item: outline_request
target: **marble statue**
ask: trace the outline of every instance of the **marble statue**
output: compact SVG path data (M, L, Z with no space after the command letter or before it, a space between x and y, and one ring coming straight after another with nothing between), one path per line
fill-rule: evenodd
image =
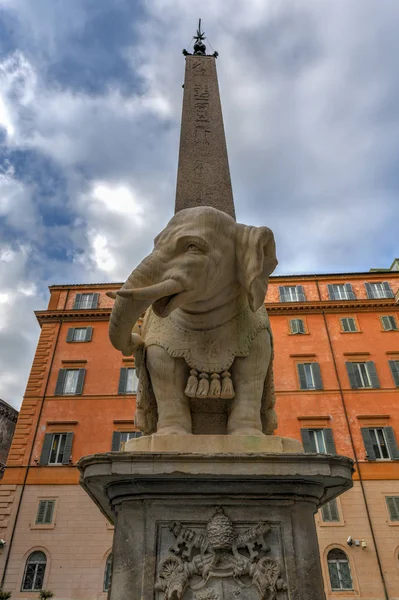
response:
M146 434L154 433L168 435L192 434L190 401L225 402L227 414L227 435L255 435L272 434L277 425L274 402L272 334L264 303L269 276L277 265L273 233L270 229L239 224L226 213L210 207L197 207L179 211L156 238L153 251L136 267L120 290L109 295L115 299L110 320L109 334L113 346L127 356L134 354L139 381L135 424ZM136 324L145 311L145 316L141 327Z

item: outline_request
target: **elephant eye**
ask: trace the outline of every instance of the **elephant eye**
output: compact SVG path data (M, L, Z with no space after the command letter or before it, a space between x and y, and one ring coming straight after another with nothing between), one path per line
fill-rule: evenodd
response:
M186 251L200 251L200 249L194 244L189 244L186 249Z

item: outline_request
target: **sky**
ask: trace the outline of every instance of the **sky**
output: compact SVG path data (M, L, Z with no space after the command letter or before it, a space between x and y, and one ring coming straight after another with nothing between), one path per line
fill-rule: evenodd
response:
M184 73L183 49L189 45L200 17L211 48L219 52L217 64L237 220L248 224L269 226L275 233L279 263L277 274L364 271L374 267L388 267L399 252L399 167L399 71L398 0L203 0L199 3L177 0L0 0L0 398L19 408L40 332L33 310L46 309L51 284L122 281L152 248L154 238L173 215Z

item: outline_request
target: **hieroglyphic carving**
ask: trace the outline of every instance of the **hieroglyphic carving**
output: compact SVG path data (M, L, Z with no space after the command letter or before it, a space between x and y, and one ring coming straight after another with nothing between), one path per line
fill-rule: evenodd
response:
M235 583L234 596L239 598L241 589L249 588L256 589L258 600L276 600L279 592L288 588L282 579L280 565L274 560L265 556L271 549L266 543L265 537L270 531L270 527L267 523L261 522L239 534L235 530L234 524L220 506L207 524L205 531L200 533L177 522L169 527L176 539L175 544L169 549L170 555L160 563L155 590L164 592L164 600L181 600L188 589L194 592L193 600L221 600L219 594L213 589L205 589L201 592L196 591L206 587L210 579L232 578Z
M202 76L206 75L206 70L207 72L205 61L201 59L197 59L192 62L192 69L195 77L196 76Z

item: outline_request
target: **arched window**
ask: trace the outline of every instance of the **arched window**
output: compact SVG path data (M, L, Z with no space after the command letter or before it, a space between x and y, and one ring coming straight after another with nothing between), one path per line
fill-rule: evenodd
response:
M111 585L112 567L112 553L108 555L105 565L104 576L104 580L103 591L107 592L109 589Z
M30 554L26 562L26 563L22 586L22 591L40 591L43 586L47 560L46 555L41 551L35 551Z
M349 563L347 556L343 550L336 548L329 551L327 558L331 588L333 590L353 590L353 585Z

